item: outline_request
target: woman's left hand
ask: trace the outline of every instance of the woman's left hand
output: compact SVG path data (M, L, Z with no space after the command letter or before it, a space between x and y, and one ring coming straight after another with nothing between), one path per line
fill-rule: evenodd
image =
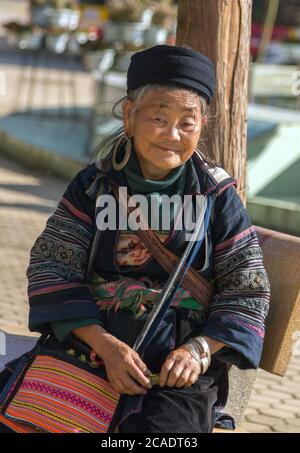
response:
M159 379L159 384L161 387L165 386L178 388L186 386L190 386L195 383L199 376L201 369L199 364L191 355L187 349L183 347L179 347L169 353L162 366Z

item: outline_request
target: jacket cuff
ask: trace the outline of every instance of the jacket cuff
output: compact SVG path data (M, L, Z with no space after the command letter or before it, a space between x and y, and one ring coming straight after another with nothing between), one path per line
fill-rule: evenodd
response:
M240 324L230 319L225 314L220 316L217 316L207 322L203 327L201 331L201 335L206 336L226 344L228 346L222 348L214 354L214 357L220 361L235 365L240 369L256 369L259 365L263 347L263 338Z

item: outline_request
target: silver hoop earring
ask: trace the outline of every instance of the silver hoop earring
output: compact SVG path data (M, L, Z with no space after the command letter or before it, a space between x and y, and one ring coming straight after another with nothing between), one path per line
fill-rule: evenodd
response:
M125 167L130 157L131 153L131 139L124 134L123 134L118 141L115 146L113 150L112 160L112 164L113 168L117 171L119 171ZM125 154L123 159L121 162L117 162L116 158L117 156L118 151L121 144L124 140L126 140L125 149Z

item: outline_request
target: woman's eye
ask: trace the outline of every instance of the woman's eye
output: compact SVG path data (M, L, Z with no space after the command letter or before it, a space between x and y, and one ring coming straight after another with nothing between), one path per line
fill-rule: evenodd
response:
M159 117L155 117L154 120L160 122L164 122L165 120L164 119Z
M195 123L185 122L182 124L184 128L189 128L191 129L195 127L195 124L193 124Z

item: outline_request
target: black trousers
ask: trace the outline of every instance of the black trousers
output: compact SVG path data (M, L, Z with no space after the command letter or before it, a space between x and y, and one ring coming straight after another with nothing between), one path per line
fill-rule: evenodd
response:
M177 388L172 388L155 386L150 390L144 398L142 408L140 412L135 414L129 415L119 427L120 433L211 433L214 426L214 418L215 412L213 407L217 399L218 386L217 386L214 376L202 375L196 383L189 387Z
M214 406L218 398L218 383L224 372L222 364L212 358L212 362L206 373L202 376L190 387L176 388L154 386L143 398L142 406L139 412L130 413L130 408L126 417L126 409L122 415L119 429L120 433L207 433L211 432L214 426L215 414ZM143 359L152 372L159 373L162 365L170 351L187 341L187 339L201 334L201 327L191 318L189 310L181 310L170 308L167 313L159 329L145 353ZM132 345L137 334L141 329L146 317L142 317L140 321L132 323L132 318L129 313L124 313L117 315L109 315L107 319L107 325L112 332L121 339Z

